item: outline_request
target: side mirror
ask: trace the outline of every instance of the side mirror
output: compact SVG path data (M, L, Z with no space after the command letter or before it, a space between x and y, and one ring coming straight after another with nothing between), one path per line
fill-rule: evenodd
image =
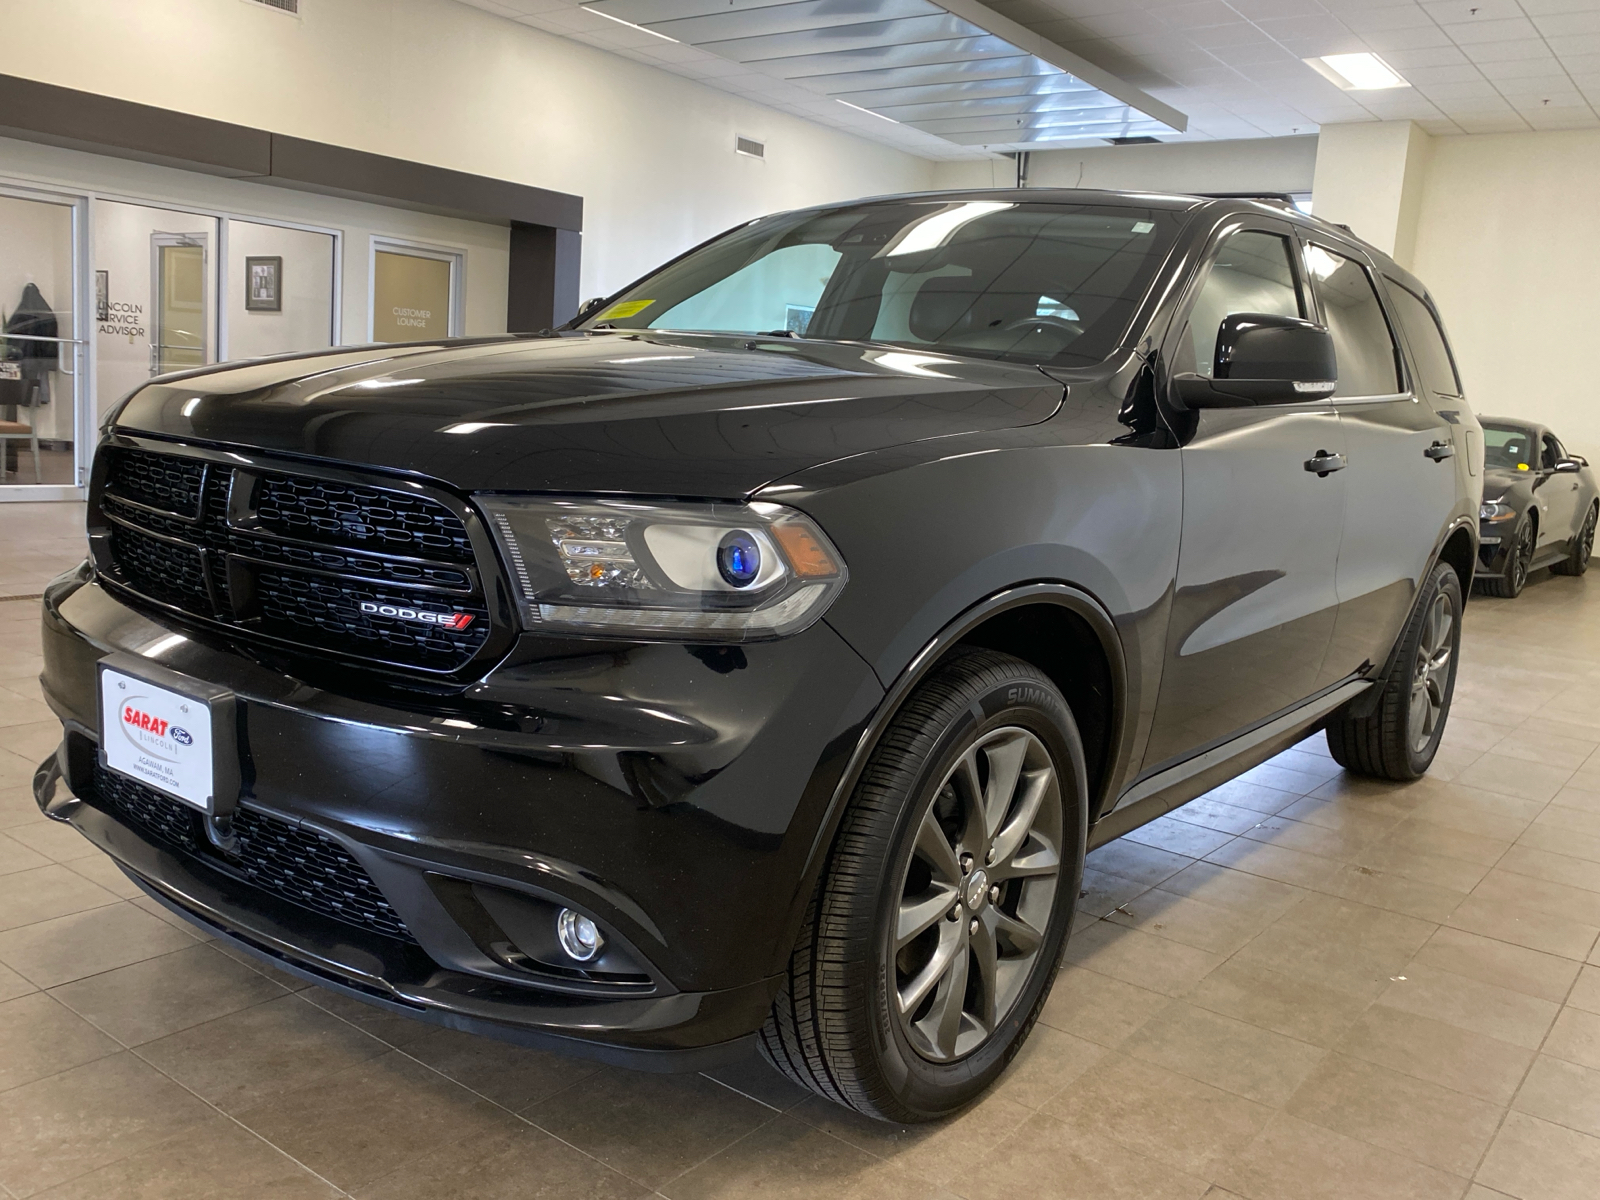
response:
M1574 473L1578 472L1583 464L1574 458L1568 458L1557 461L1554 469L1558 473Z
M571 319L575 322L586 320L594 314L604 302L607 297L594 297L580 304L577 314Z
M1225 316L1219 328L1212 379L1189 373L1173 376L1174 398L1186 408L1216 408L1313 401L1333 395L1337 378L1336 353L1328 330L1302 319L1270 314L1241 313Z

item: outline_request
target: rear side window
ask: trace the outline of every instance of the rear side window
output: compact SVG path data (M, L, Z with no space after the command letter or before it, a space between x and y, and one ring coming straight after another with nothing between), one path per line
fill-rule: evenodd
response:
M1412 350L1423 385L1435 394L1454 397L1462 395L1459 379L1441 327L1431 309L1409 289L1390 279L1390 293L1398 319Z
M1318 246L1309 246L1306 252L1306 259L1336 351L1338 376L1335 398L1393 395L1401 390L1397 356L1393 338L1367 269L1356 261Z
M1217 337L1222 319L1235 313L1263 313L1292 317L1303 317L1287 238L1251 230L1233 234L1223 243L1197 298L1190 317L1189 327L1197 374L1208 377L1213 375Z

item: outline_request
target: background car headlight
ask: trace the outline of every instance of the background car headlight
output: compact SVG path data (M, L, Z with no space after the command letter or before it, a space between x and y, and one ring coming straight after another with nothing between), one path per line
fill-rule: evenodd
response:
M1480 517L1481 521L1496 522L1508 520L1516 516L1516 511L1513 507L1497 501L1484 501L1480 507Z
M796 634L819 618L848 579L842 559L817 525L796 510L773 504L655 504L616 500L485 495L477 497L509 568L524 625L528 630L682 641L747 641Z

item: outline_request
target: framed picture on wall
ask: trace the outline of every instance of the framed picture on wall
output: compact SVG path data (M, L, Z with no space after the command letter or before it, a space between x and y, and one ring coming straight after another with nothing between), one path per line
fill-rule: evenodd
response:
M282 308L282 256L250 256L245 258L246 312L280 312Z

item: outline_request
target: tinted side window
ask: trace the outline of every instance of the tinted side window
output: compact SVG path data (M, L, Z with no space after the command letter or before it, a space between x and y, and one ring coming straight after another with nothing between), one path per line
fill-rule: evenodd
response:
M1293 271L1289 241L1281 236L1248 230L1231 236L1224 242L1194 305L1189 324L1196 373L1209 378L1213 374L1217 335L1222 319L1234 313L1264 313L1301 318L1303 314Z
M1401 390L1395 348L1388 324L1370 278L1362 264L1314 245L1307 249L1306 258L1335 347L1339 375L1334 397L1360 397L1392 394Z
M1543 448L1541 458L1541 467L1546 470L1554 470L1556 463L1565 456L1561 446L1553 435L1545 434L1543 438Z
M1422 300L1402 285L1390 280L1390 293L1400 323L1413 352L1423 385L1435 394L1458 397L1462 392L1451 355L1436 317Z

